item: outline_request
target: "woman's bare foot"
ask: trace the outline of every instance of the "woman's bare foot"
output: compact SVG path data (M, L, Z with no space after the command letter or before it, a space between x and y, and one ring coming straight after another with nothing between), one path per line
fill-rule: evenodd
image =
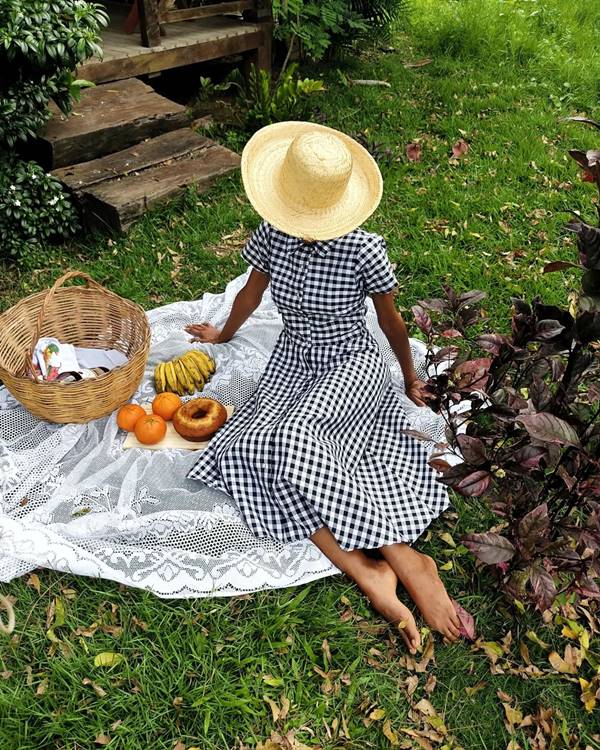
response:
M380 613L389 623L399 625L399 630L410 652L414 654L420 645L420 635L413 616L409 609L398 599L396 592L397 578L391 566L385 560L369 560L368 564L361 567L352 577L367 597L374 609Z
M385 558L390 564L422 614L429 627L443 635L448 641L455 641L460 635L460 623L453 604L439 576L436 564L432 558L419 552L404 544L397 544L382 548L382 552Z
M330 530L324 526L317 530L311 537L312 542L328 557L339 570L345 573L357 583L372 605L389 623L401 625L400 632L410 652L414 654L420 645L420 635L413 616L406 606L401 603L396 594L397 576L389 563L384 560L374 560L360 550L346 551L342 550Z

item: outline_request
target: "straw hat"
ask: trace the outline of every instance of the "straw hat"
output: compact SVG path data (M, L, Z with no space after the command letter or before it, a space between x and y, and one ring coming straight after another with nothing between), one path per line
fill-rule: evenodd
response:
M258 214L279 230L291 235L309 240L328 240L344 235L360 226L376 209L381 199L383 184L378 166L368 151L352 138L336 130L313 123L292 121L269 125L256 132L244 147L241 160L242 179L248 198Z

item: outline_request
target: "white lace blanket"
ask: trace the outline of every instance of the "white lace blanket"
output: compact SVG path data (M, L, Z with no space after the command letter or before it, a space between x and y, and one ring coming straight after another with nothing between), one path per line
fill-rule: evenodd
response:
M338 572L310 541L286 545L257 539L247 529L229 496L184 478L197 457L193 452L122 450L124 436L117 428L114 415L87 425L52 425L35 419L1 387L0 392L0 581L8 581L37 567L108 579L152 591L161 597L224 596L299 584ZM218 369L204 392L238 408L253 393L282 325L268 291L260 307L229 344L209 347ZM135 399L144 402L153 398L152 374L155 363L183 352L189 345L189 336L182 330L186 324L202 321L223 325L235 295L246 279L246 274L232 281L221 295L206 294L199 302L180 302L151 311L152 345L146 375ZM403 396L407 413L415 428L442 439L443 423L427 409L419 409ZM399 366L378 327L370 300L367 320L391 366L395 384L403 394ZM417 366L422 368L424 348L415 340L413 349Z

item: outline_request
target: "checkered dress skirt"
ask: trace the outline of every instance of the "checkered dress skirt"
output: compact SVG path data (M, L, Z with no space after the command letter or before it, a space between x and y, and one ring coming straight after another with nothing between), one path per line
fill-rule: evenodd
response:
M397 285L383 238L359 229L333 241L310 243L286 235L263 221L241 253L253 268L269 275L273 299L283 319L283 329L254 394L214 437L188 476L231 494L251 530L259 537L268 536L286 543L307 538L326 525L344 550L371 549L399 542L412 543L448 505L447 493L428 464L426 451L418 441L402 432L409 426L392 384L389 370L365 324L365 295L391 292Z

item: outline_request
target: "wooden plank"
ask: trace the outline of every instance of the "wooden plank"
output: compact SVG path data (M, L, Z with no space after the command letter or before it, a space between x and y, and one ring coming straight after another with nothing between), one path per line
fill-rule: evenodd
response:
M195 7L176 10L168 10L160 13L160 23L169 23L190 20L195 20L208 17L230 13L237 13L245 11L253 10L255 6L254 0L241 0L237 2L224 2L212 5Z
M145 47L155 47L160 45L161 41L160 36L159 13L157 0L137 0L139 11L139 20L142 43Z
M195 152L190 159L171 160L160 165L120 178L105 181L82 191L82 200L88 224L94 227L119 231L124 231L149 208L176 196L192 185L202 192L207 190L215 179L236 169L239 165L239 156L217 143L206 150Z
M74 192L79 192L99 183L156 166L170 159L176 159L192 155L199 156L198 151L205 151L215 146L215 142L189 128L184 128L160 135L113 154L79 164L54 170L52 174Z
M42 159L49 169L74 164L120 150L149 137L182 127L186 124L188 117L185 107L162 97L140 80L132 78L127 80L83 90L81 101L75 105L74 113L65 121L57 107L51 105L53 116L39 136L39 149Z
M262 32L254 27L252 31L223 38L212 39L208 41L192 42L178 48L170 49L163 46L122 58L99 61L92 60L78 69L77 76L99 83L154 73L161 71L241 53L260 47L263 40Z

